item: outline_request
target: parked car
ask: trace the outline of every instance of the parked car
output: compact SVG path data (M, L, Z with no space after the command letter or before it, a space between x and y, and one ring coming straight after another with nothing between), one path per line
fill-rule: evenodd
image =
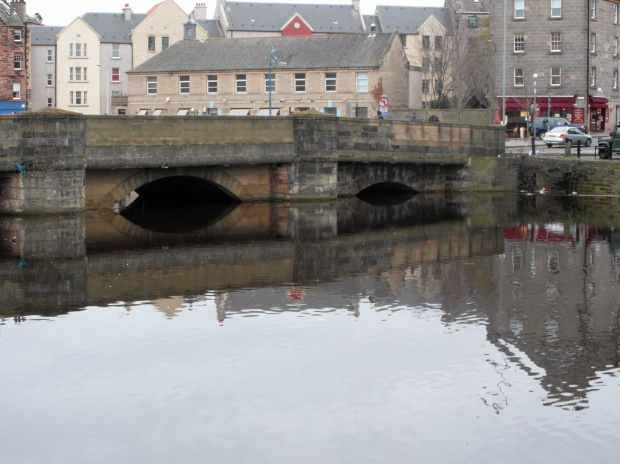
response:
M546 132L556 127L574 127L587 134L588 131L585 125L580 123L572 123L564 118L554 117L538 117L530 124L529 131L529 136L533 134L534 128L536 131L536 136L542 140Z
M577 128L564 126L558 126L546 132L542 139L545 144L549 147L556 145L563 145L568 142L575 145L580 141L582 145L588 147L592 144L593 138L588 134L586 134Z
M609 137L599 137L597 151L598 149L599 158L604 159L612 159L613 152L617 154L620 152L620 125L618 125L609 133Z

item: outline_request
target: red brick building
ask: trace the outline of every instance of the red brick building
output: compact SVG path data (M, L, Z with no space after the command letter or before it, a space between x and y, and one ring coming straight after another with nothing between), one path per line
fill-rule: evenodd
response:
M0 0L0 114L10 114L27 110L28 68L27 52L28 48L28 31L26 27L28 23L36 24L36 21L26 16L26 4L24 0L13 0L9 3L5 0Z

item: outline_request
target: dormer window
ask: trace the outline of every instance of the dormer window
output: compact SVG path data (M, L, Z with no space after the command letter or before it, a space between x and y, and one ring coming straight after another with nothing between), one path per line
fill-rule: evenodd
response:
M19 29L14 29L13 32L13 38L14 42L22 42L22 31Z

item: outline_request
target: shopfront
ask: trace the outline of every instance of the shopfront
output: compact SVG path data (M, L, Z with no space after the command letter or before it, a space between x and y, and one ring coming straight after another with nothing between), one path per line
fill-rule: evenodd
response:
M589 126L589 131L605 131L607 126L609 123L610 111L608 105L608 98L603 96L589 96L590 117Z
M536 100L536 116L562 117L572 122L581 123L585 123L585 116L583 108L576 108L575 105L577 99L577 95L537 95ZM533 96L506 96L506 124L508 130L512 130L516 127L525 127L531 116L531 107L534 102ZM494 123L499 125L501 121L502 105L502 97L498 96L498 109L494 114Z

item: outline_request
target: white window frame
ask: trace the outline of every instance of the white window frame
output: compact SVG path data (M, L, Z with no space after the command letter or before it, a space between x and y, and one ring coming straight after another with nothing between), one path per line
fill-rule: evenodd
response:
M46 62L49 63L53 63L54 59L53 54L53 49L47 49L47 57Z
M190 76L188 75L180 75L179 78L179 94L189 94L190 92Z
M614 57L618 57L619 45L619 39L616 35L616 37L614 37L613 46L614 46L613 55Z
M524 68L522 67L515 67L513 71L513 86L516 87L524 87L525 77Z
M422 79L422 93L426 94L430 93L430 79Z
M80 43L75 43L75 57L77 58L81 58L82 56L82 44ZM76 96L76 100L77 102L77 98Z
M13 29L13 41L17 43L21 43L23 40L22 30L18 29Z
M553 18L561 18L562 16L562 1L560 0L551 0L550 3L550 17ZM556 10L556 12L554 15L554 10Z
M619 10L620 8L618 4L614 4L613 7L613 24L619 24Z
M156 38L154 35L150 35L148 36L147 37L147 52L155 52L156 50Z
M550 35L550 52L553 53L560 53L562 50L562 41L561 32L551 32Z
M596 52L596 33L592 32L590 35L590 52L591 54L595 54Z
M523 33L515 33L513 37L513 52L516 53L524 53L525 51L525 34Z
M596 67L591 67L590 70L590 87L596 87Z
M120 59L120 44L112 44L111 53L111 58L114 59Z
M294 93L305 93L306 91L306 73L294 73Z
M53 75L52 73L48 73L47 76L47 87L52 87L53 85Z
M82 79L82 68L80 67L76 67L75 70L75 80L77 81L81 81Z
M161 41L162 48L161 49L162 51L166 49L170 46L170 41L169 36L162 36Z
M325 75L325 92L336 92L337 90L337 73L335 72L326 72Z
M613 71L612 84L612 88L613 90L617 90L618 88L618 69L614 69Z
M356 72L356 92L367 92L369 91L368 72Z
M13 83L13 98L14 100L18 100L21 99L21 83Z
M520 20L525 19L525 0L514 0L513 18L515 19L519 19Z
M210 94L214 94L218 93L218 75L207 75L207 93Z
M269 73L265 73L264 76L264 84L265 93L269 93ZM273 94L276 90L276 80L275 75L272 71L271 76L271 91Z
M557 86L561 86L561 67L551 67L550 70L550 86L557 87ZM554 70L558 70L556 74L554 74Z
M54 106L53 101L53 97L48 97L47 100L47 107L52 107Z
M21 71L23 68L22 64L23 60L22 54L20 53L14 53L13 56L13 67L14 71Z
M157 93L157 77L155 76L147 76L146 81L147 86L146 91L147 95L156 95Z
M235 74L235 93L247 93L247 75L245 74Z
M590 19L595 20L596 20L596 11L597 7L596 4L596 0L590 0Z
M121 77L120 68L118 67L114 67L112 68L111 69L111 82L115 82L116 83L121 81ZM115 70L117 79L116 80L114 79L115 75Z

